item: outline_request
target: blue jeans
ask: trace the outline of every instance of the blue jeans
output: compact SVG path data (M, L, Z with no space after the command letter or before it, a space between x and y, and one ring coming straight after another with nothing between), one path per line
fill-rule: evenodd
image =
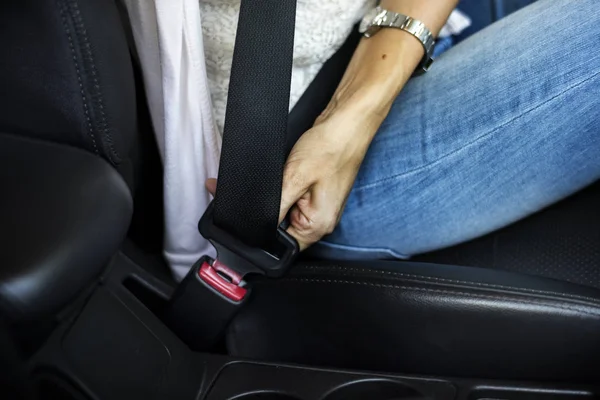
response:
M339 259L405 258L469 240L506 226L576 192L600 178L600 0L541 0L491 25L438 57L429 73L411 80L400 94L374 140L359 173L340 223L334 232L311 250L321 257Z

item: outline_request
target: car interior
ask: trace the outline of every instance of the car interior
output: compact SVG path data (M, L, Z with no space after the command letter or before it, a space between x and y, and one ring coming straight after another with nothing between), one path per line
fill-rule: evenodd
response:
M174 281L163 257L162 167L149 114L140 67L125 10L118 0L7 0L0 4L0 350L0 399L102 400L107 399L305 400L482 399L600 399L600 185L596 183L569 198L512 225L475 240L408 260L333 262L300 255L285 274L249 274L248 297L241 306L196 283L207 260L201 259L182 284ZM288 148L309 128L330 99L360 37L356 32L325 65L288 117ZM463 0L459 6L474 20L464 37L533 1ZM232 276L217 271L217 278L232 283Z

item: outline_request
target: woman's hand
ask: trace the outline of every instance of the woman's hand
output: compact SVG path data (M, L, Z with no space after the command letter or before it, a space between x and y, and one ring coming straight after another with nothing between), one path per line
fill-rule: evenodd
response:
M333 231L338 223L362 161L368 148L370 140L365 139L377 130L379 123L374 119L341 112L334 112L327 116L322 116L309 131L302 136L292 150L285 165L280 213L280 222L289 213L290 224L288 231L299 243L302 251Z
M329 108L317 121L314 126L301 137L291 151L285 166L280 211L280 222L289 214L290 225L287 230L298 242L302 251L333 231L340 219L347 199L371 139L381 122L380 118L367 116L354 112L333 112ZM214 196L217 183L216 179L209 179L206 183L207 188Z

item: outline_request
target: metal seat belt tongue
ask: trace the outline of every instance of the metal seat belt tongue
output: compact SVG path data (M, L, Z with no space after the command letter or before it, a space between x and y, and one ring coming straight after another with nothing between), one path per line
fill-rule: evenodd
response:
M281 277L299 254L298 243L278 224L284 166L287 156L286 136L292 67L296 9L296 0L241 0L240 10L230 80L216 196L199 222L199 231L217 250L216 260L203 256L193 267L177 288L166 311L167 324L193 349L200 351L210 350L219 342L230 322L251 294L252 289L246 279L251 275L261 275L273 278Z

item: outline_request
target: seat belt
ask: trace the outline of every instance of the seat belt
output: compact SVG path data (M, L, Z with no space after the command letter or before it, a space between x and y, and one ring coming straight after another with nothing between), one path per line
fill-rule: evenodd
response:
M278 222L284 164L286 160L286 135L290 96L296 8L296 0L242 0L231 72L225 121L218 184L214 204L214 223L251 246L268 247L275 241Z
M229 88L217 189L215 198L199 222L199 232L214 245L217 251L216 261L204 256L197 262L177 288L166 312L166 322L194 350L210 350L218 341L228 324L250 295L251 288L245 279L248 274L258 274L270 277L281 277L299 253L297 242L278 224L283 175L288 149L286 141L292 70L296 9L296 0L241 0L240 11Z
M232 269L242 277L248 273L257 273L274 277L282 275L298 252L298 244L278 224L284 166L287 158L286 138L292 70L296 10L296 0L242 0L241 4L229 87L218 181L215 199L200 221L199 230L216 247L220 264Z
M278 226L284 166L288 155L286 139L292 69L296 10L296 0L242 0L241 4L230 79L216 197L202 218L199 225L200 233L215 246L220 264L229 267L242 277L248 273L258 273L273 277L281 276L298 253L298 244L286 231Z

